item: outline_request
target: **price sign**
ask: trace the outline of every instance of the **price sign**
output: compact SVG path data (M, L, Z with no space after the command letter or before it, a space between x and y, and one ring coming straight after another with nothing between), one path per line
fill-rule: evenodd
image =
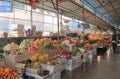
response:
M21 63L18 63L14 66L17 68L25 68L25 64Z

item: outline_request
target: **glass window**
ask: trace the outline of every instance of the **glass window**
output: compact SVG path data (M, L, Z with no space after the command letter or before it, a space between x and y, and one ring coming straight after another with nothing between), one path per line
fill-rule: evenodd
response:
M45 15L42 14L33 12L33 21L43 22L43 16Z
M8 12L10 13L6 12L0 12L0 17L4 17L13 18L13 12Z
M53 17L51 16L44 15L44 22L47 23L53 23Z
M24 25L26 31L28 28L32 28L31 27L30 21L21 20L15 19L15 24L20 24Z
M21 9L15 8L15 18L20 19L26 20L30 20L30 11L25 12L27 11Z
M1 18L0 16L0 29L1 29L9 33L10 31L10 27L12 23L12 19L6 18Z
M32 22L34 23L32 24L36 26L36 30L39 31L43 31L43 23L36 22Z
M52 26L54 25L50 24L44 23L44 28L43 26L44 32L53 32L53 27Z
M53 25L53 32L57 32L57 25Z
M53 19L53 24L57 24L57 18L55 16Z

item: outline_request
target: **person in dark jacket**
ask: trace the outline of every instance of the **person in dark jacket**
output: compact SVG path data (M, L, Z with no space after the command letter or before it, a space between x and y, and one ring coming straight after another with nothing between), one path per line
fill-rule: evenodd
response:
M116 31L112 36L112 43L113 53L116 54L117 52L117 45L119 42L120 35L118 31Z

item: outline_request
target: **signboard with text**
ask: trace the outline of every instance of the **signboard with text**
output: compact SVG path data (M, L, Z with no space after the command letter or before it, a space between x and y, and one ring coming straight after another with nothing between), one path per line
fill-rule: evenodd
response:
M0 1L0 12L12 12L13 10L12 2L10 1Z

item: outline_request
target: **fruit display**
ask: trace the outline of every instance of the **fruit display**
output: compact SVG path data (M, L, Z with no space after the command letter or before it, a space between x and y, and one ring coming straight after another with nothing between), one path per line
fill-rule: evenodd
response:
M70 40L72 38L68 37L65 37L64 40Z
M32 46L27 48L27 52L32 52L41 50L40 46Z
M36 61L40 61L41 62L45 61L49 59L49 55L47 54L43 54L37 53L35 54L31 57L30 58L31 61L35 62Z
M65 56L67 59L71 59L71 57L70 52L67 51L62 49L59 53L61 56Z
M54 40L53 43L54 46L59 46L60 45L60 41L58 40Z
M33 63L31 67L35 69L42 67L40 66L44 64L45 64L53 66L59 63L55 60L60 57L59 54L57 54L51 57L47 54L35 53L37 54L34 54L31 58L30 56L30 61L32 61L32 63Z
M100 38L96 35L94 35L90 34L88 37L90 41L95 41L99 39Z
M35 39L37 40L33 41L33 45L37 46L41 46L42 44L40 40L41 39Z
M46 43L52 44L53 42L51 39L47 38L41 38L43 39L38 39L34 41L33 40L33 45L37 46L41 46Z
M19 55L20 54L18 50L11 50L9 54L15 55Z
M79 51L80 52L79 48L76 46L72 48L72 55L76 55Z
M13 79L20 78L20 74L19 74L11 69L6 67L0 67L0 79Z
M53 44L54 44L52 40L48 38L41 38L43 39L38 39L34 41L33 40L33 45L36 46L41 46L43 50L47 50L48 49L53 48ZM56 46L58 42L56 40L55 44Z
M25 39L21 42L20 47L20 53L24 54L25 52L26 54L26 49L31 46L32 46L32 41L28 40L29 39Z
M44 50L47 50L55 47L51 44L49 43L44 43L42 46L43 51Z
M85 49L90 50L92 49L92 45L90 43L86 43L84 46Z
M4 46L3 50L6 51L14 50L18 50L19 49L19 45L18 45L13 42L9 44L8 44L5 46Z
M6 54L18 55L19 54L18 49L19 51L19 45L18 45L13 42L9 44L6 45L6 47L5 45L3 49Z
M86 50L84 48L80 48L76 46L74 47L73 47L72 51L72 55L75 56L80 56L86 53Z
M75 39L71 40L70 44L79 44L79 40L78 39Z

